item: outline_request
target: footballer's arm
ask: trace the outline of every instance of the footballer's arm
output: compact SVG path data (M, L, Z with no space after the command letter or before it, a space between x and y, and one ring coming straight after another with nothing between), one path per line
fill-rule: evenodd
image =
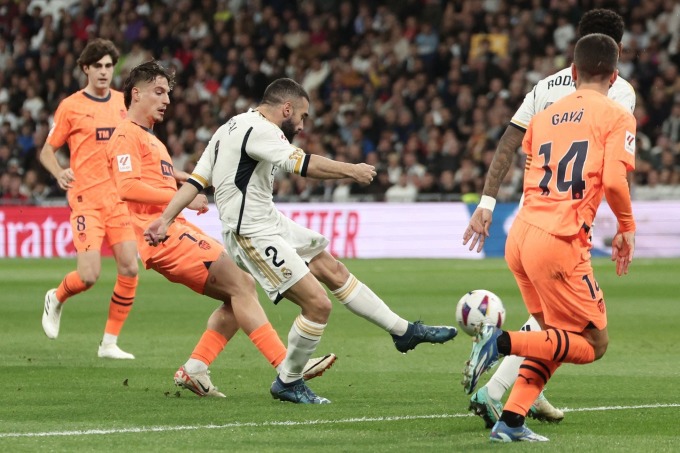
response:
M160 217L153 221L144 232L145 239L151 245L155 246L164 241L167 237L167 232L169 227L185 207L197 211L199 215L208 211L208 206L207 197L198 193L203 189L194 179L190 178L187 183L182 185L169 202Z
M481 252L486 239L489 235L489 231L492 220L492 215L495 204L495 200L502 182L512 165L517 148L521 145L526 132L510 124L501 138L486 177L483 193L480 203L472 215L463 236L463 245L469 244L470 251L476 248L477 253Z
M190 205L199 193L199 188L190 182L189 184L183 184L174 195L159 218L166 227L171 224L184 208L189 207Z
M521 145L525 132L513 125L509 125L500 140L498 146L487 174L483 191L483 195L496 198L501 184L508 172L513 162L516 151Z
M72 169L68 168L64 169L59 164L55 154L58 149L46 142L43 147L39 155L39 159L44 168L48 170L54 177L63 191L72 188L71 182L75 181L75 177Z
M350 178L361 184L366 185L371 183L376 173L374 167L365 163L353 164L335 161L318 155L307 155L308 163L306 169L304 176L319 179L337 179Z

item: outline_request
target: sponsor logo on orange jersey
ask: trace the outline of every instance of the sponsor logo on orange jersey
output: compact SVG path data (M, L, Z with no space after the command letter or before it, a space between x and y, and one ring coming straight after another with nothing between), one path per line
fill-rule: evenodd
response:
M174 176L174 172L172 163L171 163L161 160L161 171L164 176L168 176L172 177Z
M112 135L115 129L114 127L104 127L102 128L96 128L96 139L98 142L103 141L108 141Z

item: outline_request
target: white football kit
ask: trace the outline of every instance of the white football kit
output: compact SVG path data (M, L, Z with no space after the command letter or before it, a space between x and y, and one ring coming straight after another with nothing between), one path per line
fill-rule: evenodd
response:
M539 81L530 92L526 95L522 104L512 118L510 124L525 132L533 116L558 100L572 93L576 90L571 74L571 68L567 67L554 74L547 77ZM632 86L623 78L618 77L610 88L608 93L608 97L620 104L633 113L636 102L635 92Z
M309 272L307 263L326 248L328 241L324 236L296 224L278 211L273 203L273 187L275 175L279 168L287 172L305 176L310 156L300 149L290 144L280 128L253 109L232 118L215 132L188 181L199 189L214 186L216 204L221 222L225 247L230 255L240 267L252 274L273 301L277 302L282 298L282 294Z

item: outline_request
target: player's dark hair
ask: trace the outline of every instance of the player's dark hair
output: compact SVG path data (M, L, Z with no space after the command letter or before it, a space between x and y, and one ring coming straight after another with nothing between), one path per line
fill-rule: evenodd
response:
M579 77L586 81L590 81L606 79L610 78L615 71L617 66L619 49L617 43L610 37L606 35L598 33L594 33L585 36L579 39L574 50L574 61Z
M174 89L175 77L174 73L165 68L156 60L150 60L133 68L127 78L124 82L123 87L124 101L126 108L129 108L131 104L132 94L132 89L141 82L151 83L159 76L163 77L167 79L170 90Z
M611 10L605 9L595 9L585 13L580 20L578 27L578 36L583 37L595 33L599 33L604 34L612 38L617 44L621 43L624 31L624 22L622 17L617 13Z
M113 43L109 40L97 38L88 42L77 61L78 66L82 69L85 66L89 66L97 62L102 58L107 55L111 57L114 67L119 59L119 52Z
M304 98L308 101L310 100L309 96L305 89L297 82L289 78L281 78L272 82L265 90L261 103L271 105L279 105L290 100L296 100L300 98Z

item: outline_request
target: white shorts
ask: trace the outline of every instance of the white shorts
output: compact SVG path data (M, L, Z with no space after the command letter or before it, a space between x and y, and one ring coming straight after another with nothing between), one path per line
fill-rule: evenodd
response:
M226 250L239 267L250 273L260 284L272 301L276 303L283 298L282 294L300 280L309 272L308 263L317 255L326 249L329 241L322 235L299 225L287 218L282 216L281 221L281 227L277 229L277 234L257 236L241 236L232 231L224 233L224 242Z

